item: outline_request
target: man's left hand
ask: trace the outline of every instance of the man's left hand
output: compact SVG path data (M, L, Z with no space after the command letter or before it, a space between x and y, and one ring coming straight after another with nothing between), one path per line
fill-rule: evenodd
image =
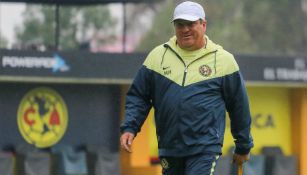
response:
M241 165L246 162L250 159L250 154L241 155L239 154L234 153L233 158L233 163L237 165Z

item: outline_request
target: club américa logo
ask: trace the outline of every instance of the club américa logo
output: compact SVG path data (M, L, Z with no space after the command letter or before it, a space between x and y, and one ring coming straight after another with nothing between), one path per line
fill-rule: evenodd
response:
M201 65L199 68L199 72L202 76L206 77L210 76L212 72L211 68L207 65Z
M163 169L169 169L169 164L167 160L168 159L162 158L161 161L161 165Z
M27 93L22 99L18 109L17 119L18 123L19 130L25 140L29 143L34 145L39 148L44 148L49 147L57 143L63 136L66 130L68 122L68 117L67 108L65 103L61 96L55 91L49 88L45 87L41 87L32 90Z

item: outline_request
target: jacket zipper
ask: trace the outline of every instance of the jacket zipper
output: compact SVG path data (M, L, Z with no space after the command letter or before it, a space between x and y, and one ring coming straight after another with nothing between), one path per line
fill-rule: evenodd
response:
M182 84L183 87L185 85L186 75L187 77L188 68L191 64L204 57L212 53L217 52L217 50L216 50L209 52L202 56L198 58L191 62L187 65L185 63L179 54L168 45L166 43L164 46L168 47L174 54L175 52L175 54L183 64L185 68L184 70L184 74Z
M170 45L165 44L164 46L169 48L177 57L183 64L185 68L184 73L182 84L183 87L185 82L185 81L188 67L183 60L179 54L173 50L174 49L169 46Z
M182 86L184 86L187 73L188 67L189 66L185 66L184 74L183 79Z

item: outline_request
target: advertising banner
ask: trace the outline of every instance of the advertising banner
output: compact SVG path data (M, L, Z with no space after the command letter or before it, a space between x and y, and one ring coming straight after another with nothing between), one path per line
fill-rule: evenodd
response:
M147 55L146 53L102 53L76 52L40 52L32 51L6 50L0 49L0 81L35 82L50 82L73 83L120 84L130 84ZM244 78L249 84L259 84L263 85L270 84L274 84L292 86L299 86L307 84L307 58L301 57L264 56L234 55Z
M131 54L99 53L95 54L87 52L45 52L25 51L15 50L17 51L7 50L0 50L0 81L37 82L49 82L56 83L54 82L69 83L93 83L100 84L98 83L111 84L129 84L135 75L137 70L141 65L144 59L145 54Z
M291 125L290 102L290 98L289 89L285 88L261 87L247 87L249 97L252 120L251 132L253 136L254 142L254 147L251 152L255 154L260 154L263 146L280 146L283 152L287 155L291 155ZM225 138L223 150L224 155L228 153L230 148L234 146L234 141L231 135L230 128L230 121L227 115L227 125L225 133Z

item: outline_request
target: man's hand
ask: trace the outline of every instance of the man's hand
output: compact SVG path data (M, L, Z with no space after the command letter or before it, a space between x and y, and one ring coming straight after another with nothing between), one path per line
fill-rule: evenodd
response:
M128 132L126 132L122 134L120 140L121 145L122 149L123 149L130 153L132 152L131 147L133 141L135 136L133 135L135 134Z
M237 165L241 165L249 160L250 156L250 154L242 155L234 153L233 158L233 163Z

